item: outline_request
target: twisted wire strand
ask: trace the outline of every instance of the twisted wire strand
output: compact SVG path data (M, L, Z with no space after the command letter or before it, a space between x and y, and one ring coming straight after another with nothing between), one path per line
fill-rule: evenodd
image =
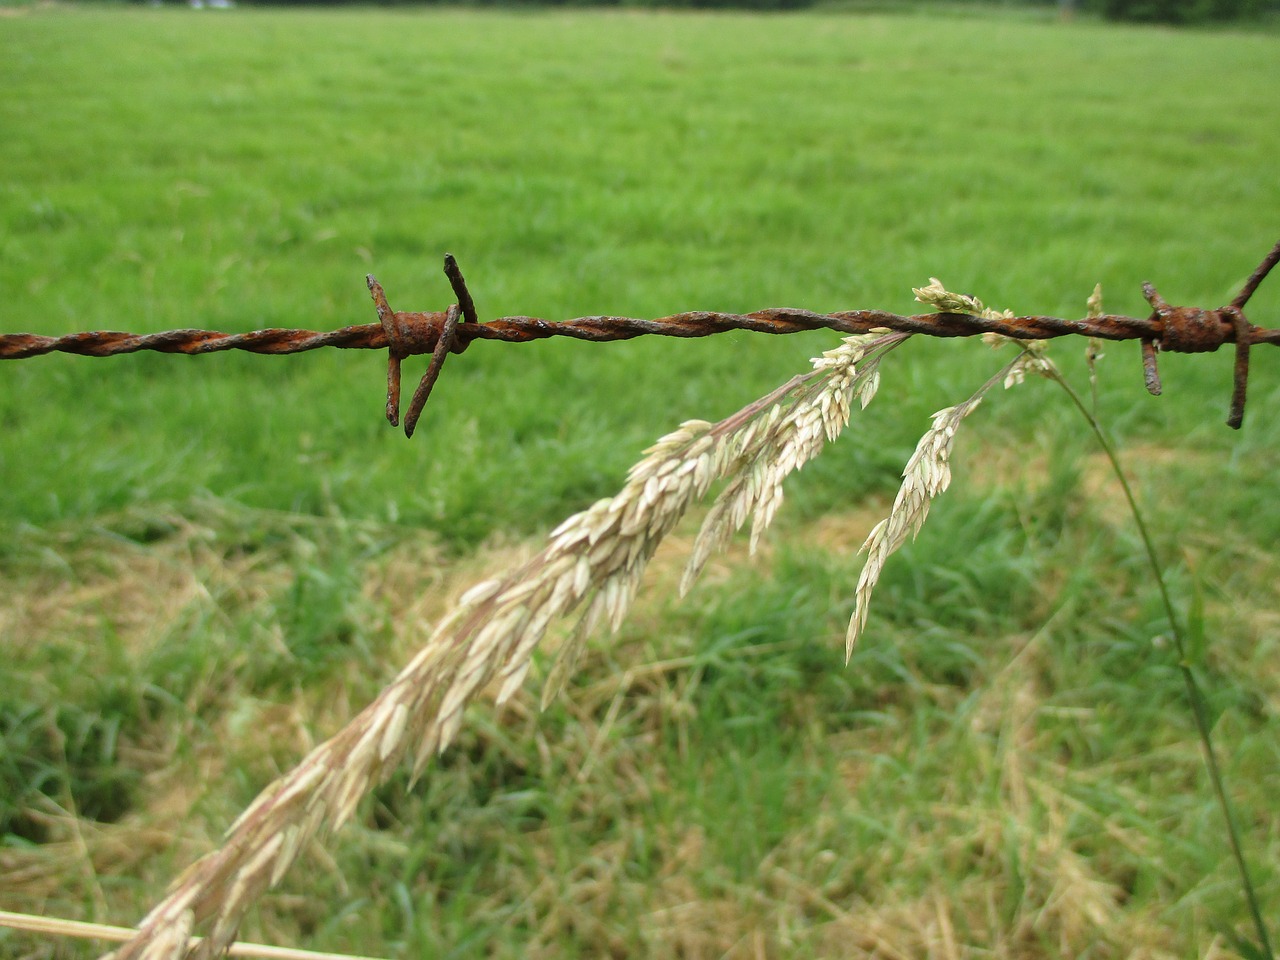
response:
M0 335L0 359L23 359L56 352L92 357L107 357L143 351L196 355L232 350L240 350L261 354L290 354L326 347L369 349L387 347L387 339L377 324L367 324L326 332L291 329L268 329L236 334L194 329L182 329L150 334L137 334L114 331L81 332L58 337L21 333Z
M944 338L965 337L991 332L1017 339L1035 340L1077 335L1117 341L1159 338L1160 326L1152 319L1113 315L1092 319L1070 320L1045 316L1027 316L998 321L965 314L941 313L902 315L874 309L823 314L796 308L770 308L745 314L693 310L654 319L601 315L557 321L525 316L502 317L479 324L462 324L457 329L458 348L475 340L525 342L560 336L589 342L609 342L649 335L696 339L736 330L781 335L825 329L852 334L879 328ZM325 347L344 349L387 349L392 342L381 324L362 324L325 332L300 329L269 328L240 334L197 329L180 329L148 334L93 330L54 337L28 333L0 334L0 360L25 359L56 352L89 357L109 357L142 351L194 355L236 350L268 355L294 354ZM433 351L445 313L397 313L396 318L415 334L402 349L403 356ZM1280 331L1255 328L1250 342L1280 344ZM1223 342L1235 339L1228 332Z

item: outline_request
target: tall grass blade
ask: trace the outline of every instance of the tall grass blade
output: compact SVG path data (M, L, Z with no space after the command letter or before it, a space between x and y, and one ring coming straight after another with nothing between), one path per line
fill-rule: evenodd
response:
M1235 817L1227 794L1212 740L1210 722L1202 691L1193 669L1195 663L1202 662L1205 648L1202 596L1197 584L1193 597L1187 632L1180 627L1165 575L1146 522L1115 449L1098 419L1057 368L1051 364L1046 375L1063 389L1086 421L1105 454L1121 488L1143 544L1149 566L1157 585L1178 659L1178 664L1199 737L1206 767L1225 823L1229 842L1257 939L1257 945L1247 944L1249 951L1242 949L1246 944L1237 945L1241 952L1268 960L1275 959L1248 865L1243 853Z

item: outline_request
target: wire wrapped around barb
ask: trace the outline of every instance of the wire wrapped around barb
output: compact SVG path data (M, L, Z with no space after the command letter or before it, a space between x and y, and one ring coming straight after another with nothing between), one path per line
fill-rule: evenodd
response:
M393 426L400 423L400 364L409 356L428 354L432 357L405 413L404 430L410 437L449 353L461 353L475 340L522 342L559 336L595 342L624 340L647 335L698 338L735 330L784 335L824 328L852 335L879 328L936 337L965 337L994 332L1018 340L1038 340L1077 335L1115 341L1138 340L1142 343L1146 385L1154 395L1161 392L1157 352L1207 352L1232 342L1237 346L1230 425L1238 428L1242 422L1249 366L1249 347L1258 344L1280 345L1280 330L1255 327L1245 318L1243 307L1280 258L1279 242L1255 270L1232 303L1217 309L1169 306L1149 283L1142 288L1154 312L1147 318L1110 315L1074 320L1037 316L992 319L960 313L936 313L908 316L877 310L856 310L824 314L796 308L770 308L745 314L691 311L654 319L599 315L555 322L527 316L509 316L480 323L473 300L454 257L446 253L444 269L458 302L442 312L403 312L391 310L381 285L370 275L366 279L378 316L378 323L345 327L331 332L271 328L237 335L203 330L178 330L142 335L105 330L52 337L24 333L0 335L0 360L26 358L53 352L102 357L145 350L196 355L232 350L275 355L302 352L322 347L389 350L386 416Z

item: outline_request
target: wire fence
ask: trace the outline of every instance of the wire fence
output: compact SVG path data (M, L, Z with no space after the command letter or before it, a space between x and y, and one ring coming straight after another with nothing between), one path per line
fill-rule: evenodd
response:
M271 355L300 353L324 347L388 350L386 417L394 427L400 423L402 360L414 355L430 355L430 362L405 411L404 430L411 437L448 354L461 354L475 340L522 342L560 336L599 343L652 335L695 339L735 330L781 335L823 329L853 334L881 329L950 339L992 333L1019 340L1040 340L1075 335L1114 341L1137 340L1142 344L1145 386L1153 395L1162 392L1156 357L1159 351L1187 353L1212 352L1229 343L1235 345L1234 381L1228 424L1237 429L1243 422L1251 345L1280 345L1280 330L1255 326L1245 317L1244 306L1280 258L1277 242L1229 304L1215 309L1169 305L1149 282L1142 289L1153 312L1147 317L1108 315L1073 320L1044 316L984 317L958 311L907 316L880 310L853 310L824 314L796 308L769 308L745 314L694 310L649 320L600 314L555 322L528 316L508 316L480 323L471 294L453 255L445 254L444 269L458 300L442 312L395 311L390 307L382 287L372 275L366 278L379 321L326 332L275 328L236 334L190 328L141 335L115 331L88 331L56 337L25 333L0 334L0 360L24 359L56 352L92 357L106 357L142 351L199 355L232 350Z

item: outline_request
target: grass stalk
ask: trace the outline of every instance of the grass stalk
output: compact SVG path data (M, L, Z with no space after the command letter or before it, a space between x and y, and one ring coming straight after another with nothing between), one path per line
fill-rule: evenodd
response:
M88 922L67 920L6 911L0 911L0 927L51 935L112 942L126 942L137 933L136 929ZM261 958L268 960L377 960L377 958L276 946L237 941L228 946L226 955L230 957ZM199 943L202 938L191 938L192 945Z
M1051 365L1045 374L1065 391L1088 424L1107 458L1123 492L1143 544L1147 559L1159 590L1188 698L1201 744L1207 770L1226 825L1230 845L1260 948L1259 956L1274 960L1274 954L1239 838L1235 817L1226 791L1214 748L1202 690L1195 677L1164 573L1148 527L1115 449L1094 413L1056 367Z

